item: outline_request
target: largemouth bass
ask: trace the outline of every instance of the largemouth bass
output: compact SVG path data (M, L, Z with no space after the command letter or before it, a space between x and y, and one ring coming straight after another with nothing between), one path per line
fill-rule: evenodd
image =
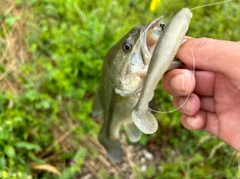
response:
M99 87L94 100L93 111L93 116L96 116L103 111L104 121L98 136L99 142L103 145L107 152L108 158L114 162L119 163L122 159L122 151L119 139L119 134L121 126L124 125L126 133L131 141L137 141L141 136L141 127L137 127L133 122L131 115L132 110L139 100L140 95L152 56L155 47L158 40L162 35L165 30L165 24L159 18L146 25L141 25L134 28L127 34L115 45L109 50L104 61L102 69L102 76ZM166 70L164 67L164 71L183 66L182 62L173 60L172 55L169 60L170 64ZM161 60L161 54L157 54L158 58ZM161 66L158 70L161 71ZM146 125L143 122L142 125Z

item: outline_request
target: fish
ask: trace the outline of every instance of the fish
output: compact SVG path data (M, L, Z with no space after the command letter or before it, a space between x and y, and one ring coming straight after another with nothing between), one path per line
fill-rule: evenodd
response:
M154 49L159 38L164 31L166 25L160 17L145 25L138 25L131 30L118 42L109 50L103 62L101 78L99 86L94 98L92 114L94 118L103 113L103 124L98 135L98 139L100 143L105 149L110 160L116 163L121 163L123 154L119 137L121 127L123 126L130 141L135 142L139 140L142 133L132 120L131 114L132 110L139 100L140 95L152 56ZM183 66L182 62L178 60L173 60L172 65L169 66L168 70Z
M185 35L188 29L192 15L191 11L187 8L182 8L171 20L159 38L159 39L154 50L148 70L139 99L136 105L133 109L131 113L132 118L134 122L138 129L147 134L151 134L157 131L158 127L158 123L156 119L153 114L149 110L148 104L151 100L158 83L163 75L168 69L172 64L172 60L175 56L179 48L183 41Z

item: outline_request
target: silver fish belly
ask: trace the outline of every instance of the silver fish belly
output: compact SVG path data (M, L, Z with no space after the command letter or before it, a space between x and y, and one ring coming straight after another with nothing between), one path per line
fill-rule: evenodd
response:
M149 64L152 57L152 53L154 49L158 39L164 31L165 24L161 22L160 17L146 25L141 25L134 28L109 50L104 61L102 69L102 76L98 90L95 96L92 115L96 116L102 112L104 120L103 125L99 133L98 138L99 141L107 151L108 158L112 161L118 163L122 161L122 151L119 136L121 126L124 125L125 130L130 140L134 142L138 140L141 136L141 128L135 125L132 119L131 114L132 110L139 100L145 77L147 73ZM169 65L169 69L178 67L183 65L180 61L176 62L169 62L174 65Z
M146 79L138 101L131 114L131 115L136 126L143 132L147 134L151 134L157 131L158 125L157 121L150 111L148 109L148 104L154 95L154 91L158 83L163 75L167 70L171 64L179 48L188 29L192 15L192 14L188 8L184 8L175 15L167 26L162 35L157 43L154 51L152 57L149 67Z

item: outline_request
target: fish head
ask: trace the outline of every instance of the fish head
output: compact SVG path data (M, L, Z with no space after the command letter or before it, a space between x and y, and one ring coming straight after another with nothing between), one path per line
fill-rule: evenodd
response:
M140 25L135 27L127 34L115 45L110 49L106 57L107 61L108 70L110 74L111 82L114 88L116 93L122 96L130 96L140 91L142 87L144 79L146 75L152 54L154 48L156 43L164 29L165 25L160 18L151 21L148 25Z

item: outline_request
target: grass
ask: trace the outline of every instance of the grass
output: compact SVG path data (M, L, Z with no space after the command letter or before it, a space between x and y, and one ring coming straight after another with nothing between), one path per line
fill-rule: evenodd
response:
M187 1L161 1L157 4L155 10L150 11L150 3L137 0L131 1L102 1L67 0L63 1L32 0L26 1L14 0L0 1L1 10L0 15L0 84L0 177L5 178L61 178L80 178L87 175L85 168L91 171L92 178L123 178L124 174L122 168L107 161L104 157L104 152L97 142L96 138L101 122L95 122L90 116L93 97L99 81L102 62L108 49L135 25L146 23L155 18L163 15L166 22L178 11L183 7L193 7L217 1ZM188 131L182 127L179 120L180 114L176 112L168 114L156 115L159 120L159 130L153 135L144 135L139 142L132 146L146 149L154 154L154 161L148 162L146 171L142 172L140 163L130 159L129 163L133 163L130 175L139 178L238 178L238 162L232 149L217 139L201 131ZM240 1L237 0L224 4L193 10L193 16L188 35L195 37L207 37L239 41L238 23L240 14L238 10ZM163 111L172 109L171 98L159 88L153 101L153 108ZM93 166L101 163L102 167L96 170ZM133 145L125 141L124 146ZM109 166L114 170L114 172L109 170Z

